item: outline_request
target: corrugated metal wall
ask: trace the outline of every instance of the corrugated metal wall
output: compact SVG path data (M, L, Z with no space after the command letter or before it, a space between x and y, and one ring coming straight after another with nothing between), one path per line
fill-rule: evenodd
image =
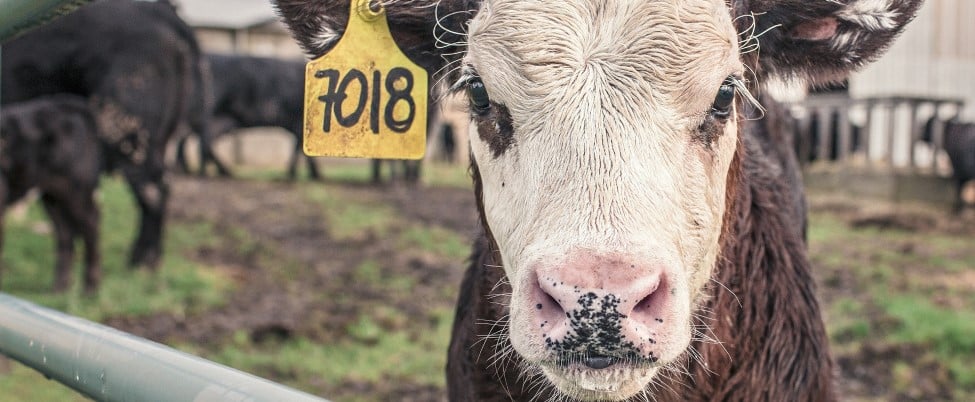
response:
M851 78L851 94L856 97L895 95L905 95L962 98L968 105L963 112L963 119L975 121L975 0L927 0L916 19L883 58Z

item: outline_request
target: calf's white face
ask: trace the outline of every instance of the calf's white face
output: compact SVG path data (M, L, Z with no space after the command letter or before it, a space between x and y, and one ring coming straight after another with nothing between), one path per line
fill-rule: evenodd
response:
M485 2L469 25L468 49L458 87L466 86L471 99L471 146L482 184L485 219L499 249L513 292L510 303L510 338L517 352L565 394L578 399L625 399L645 389L659 367L680 357L692 339L691 313L717 259L729 170L738 142L733 98L744 70L739 58L737 37L726 5L720 0L565 1L494 0Z

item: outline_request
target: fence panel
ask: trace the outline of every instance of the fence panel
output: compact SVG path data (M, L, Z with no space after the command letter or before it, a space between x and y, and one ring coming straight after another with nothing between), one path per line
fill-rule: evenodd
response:
M226 367L114 329L49 309L0 293L0 352L98 401L214 401L259 402L264 401L323 402L327 401L234 369Z

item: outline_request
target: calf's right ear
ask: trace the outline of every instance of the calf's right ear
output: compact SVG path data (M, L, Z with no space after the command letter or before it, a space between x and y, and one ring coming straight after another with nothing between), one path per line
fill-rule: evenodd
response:
M373 0L371 4L384 7L393 38L407 56L431 73L438 71L449 60L442 56L456 54L464 50L462 33L466 31L466 24L477 10L480 0ZM328 52L340 40L348 22L351 4L349 0L273 0L279 13L289 27L292 34L311 59L317 58Z

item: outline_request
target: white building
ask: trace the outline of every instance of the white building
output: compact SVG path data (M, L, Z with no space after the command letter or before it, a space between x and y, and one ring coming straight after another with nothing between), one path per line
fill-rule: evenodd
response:
M173 0L177 5L179 14L195 31L204 51L219 53L236 53L260 56L288 58L299 58L303 56L301 49L292 39L287 29L277 16L269 0Z
M975 121L975 0L927 0L914 20L883 58L852 77L849 85L852 97L870 97L891 95L954 98L964 99L967 105L962 112L962 119Z

